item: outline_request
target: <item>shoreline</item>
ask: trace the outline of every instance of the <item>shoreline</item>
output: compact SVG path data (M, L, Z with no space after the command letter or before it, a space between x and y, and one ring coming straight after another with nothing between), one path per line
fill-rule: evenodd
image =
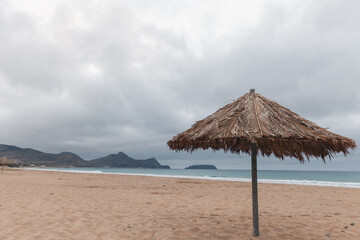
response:
M58 172L79 173L83 174L85 173L92 174L119 175L138 176L153 177L168 178L191 179L202 180L219 181L242 182L251 182L251 178L244 178L222 177L198 176L184 175L173 175L161 174L139 173L132 173L110 172L102 172L98 170L88 171L77 170L67 169L66 168L62 169L56 168L57 169L45 168L18 168L24 170L45 171ZM257 183L272 184L281 184L290 185L307 186L330 187L347 188L351 188L360 189L360 183L354 182L341 182L329 181L311 180L277 179L263 179L259 178Z

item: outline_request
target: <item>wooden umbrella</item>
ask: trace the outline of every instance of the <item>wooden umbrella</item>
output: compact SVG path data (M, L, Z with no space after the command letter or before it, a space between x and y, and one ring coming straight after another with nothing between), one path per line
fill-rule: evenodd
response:
M253 221L253 236L259 236L258 206L257 187L257 155L259 151L262 156L269 156L272 154L278 158L293 157L303 163L305 159L309 160L312 157L320 158L325 162L326 157L331 158L334 154L342 152L345 155L349 153L349 149L354 149L356 145L354 140L335 134L323 128L312 122L301 117L297 114L273 101L266 98L251 89L250 92L244 95L233 102L226 105L204 119L196 122L191 128L181 133L174 137L167 143L170 149L178 151L182 150L191 152L197 149L208 149L229 151L235 153L245 152L251 155L252 179Z

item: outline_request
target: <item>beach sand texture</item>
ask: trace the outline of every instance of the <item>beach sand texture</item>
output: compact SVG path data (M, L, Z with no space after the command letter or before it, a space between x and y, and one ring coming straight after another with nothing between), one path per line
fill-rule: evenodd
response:
M259 184L260 237L252 237L251 187L250 183L135 176L68 173L6 169L4 175L0 175L0 239L19 240L34 239L38 240L101 239L234 239L254 240L289 239L293 240L300 239L314 240L325 239L360 239L360 189L268 184Z

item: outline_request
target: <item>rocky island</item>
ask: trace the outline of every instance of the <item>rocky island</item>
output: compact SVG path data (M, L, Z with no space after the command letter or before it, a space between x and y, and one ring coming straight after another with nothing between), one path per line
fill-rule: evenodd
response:
M126 155L125 153L121 152L92 160L85 160L73 153L69 152L64 152L57 154L46 153L36 150L29 148L22 148L8 145L0 144L0 157L6 157L20 166L26 167L30 166L43 167L62 167L66 168L71 167L90 167L103 168L107 167L112 168L148 168L165 169L169 169L170 167L166 165L161 165L155 158L151 158L143 160L136 160Z
M187 169L218 169L213 165L203 164L201 165L192 165L188 167L184 168Z

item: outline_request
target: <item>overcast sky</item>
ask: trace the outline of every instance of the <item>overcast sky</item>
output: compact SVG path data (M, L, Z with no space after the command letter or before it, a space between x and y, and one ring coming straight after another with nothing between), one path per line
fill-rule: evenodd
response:
M71 151L86 159L90 159L121 151L137 159L152 157L173 167L181 167L193 163L213 163L220 168L249 168L249 156L218 153L214 154L210 150L194 153L172 153L165 143L174 136L190 127L195 122L211 114L219 108L245 94L251 88L308 119L334 132L360 141L360 1L321 0L263 1L227 1L161 0L157 1L137 0L127 1L57 0L0 0L0 143L32 148L53 153ZM280 161L272 158L260 159L259 169L360 169L360 155L357 149L345 159L340 155L324 166L319 159L302 165L295 160Z

